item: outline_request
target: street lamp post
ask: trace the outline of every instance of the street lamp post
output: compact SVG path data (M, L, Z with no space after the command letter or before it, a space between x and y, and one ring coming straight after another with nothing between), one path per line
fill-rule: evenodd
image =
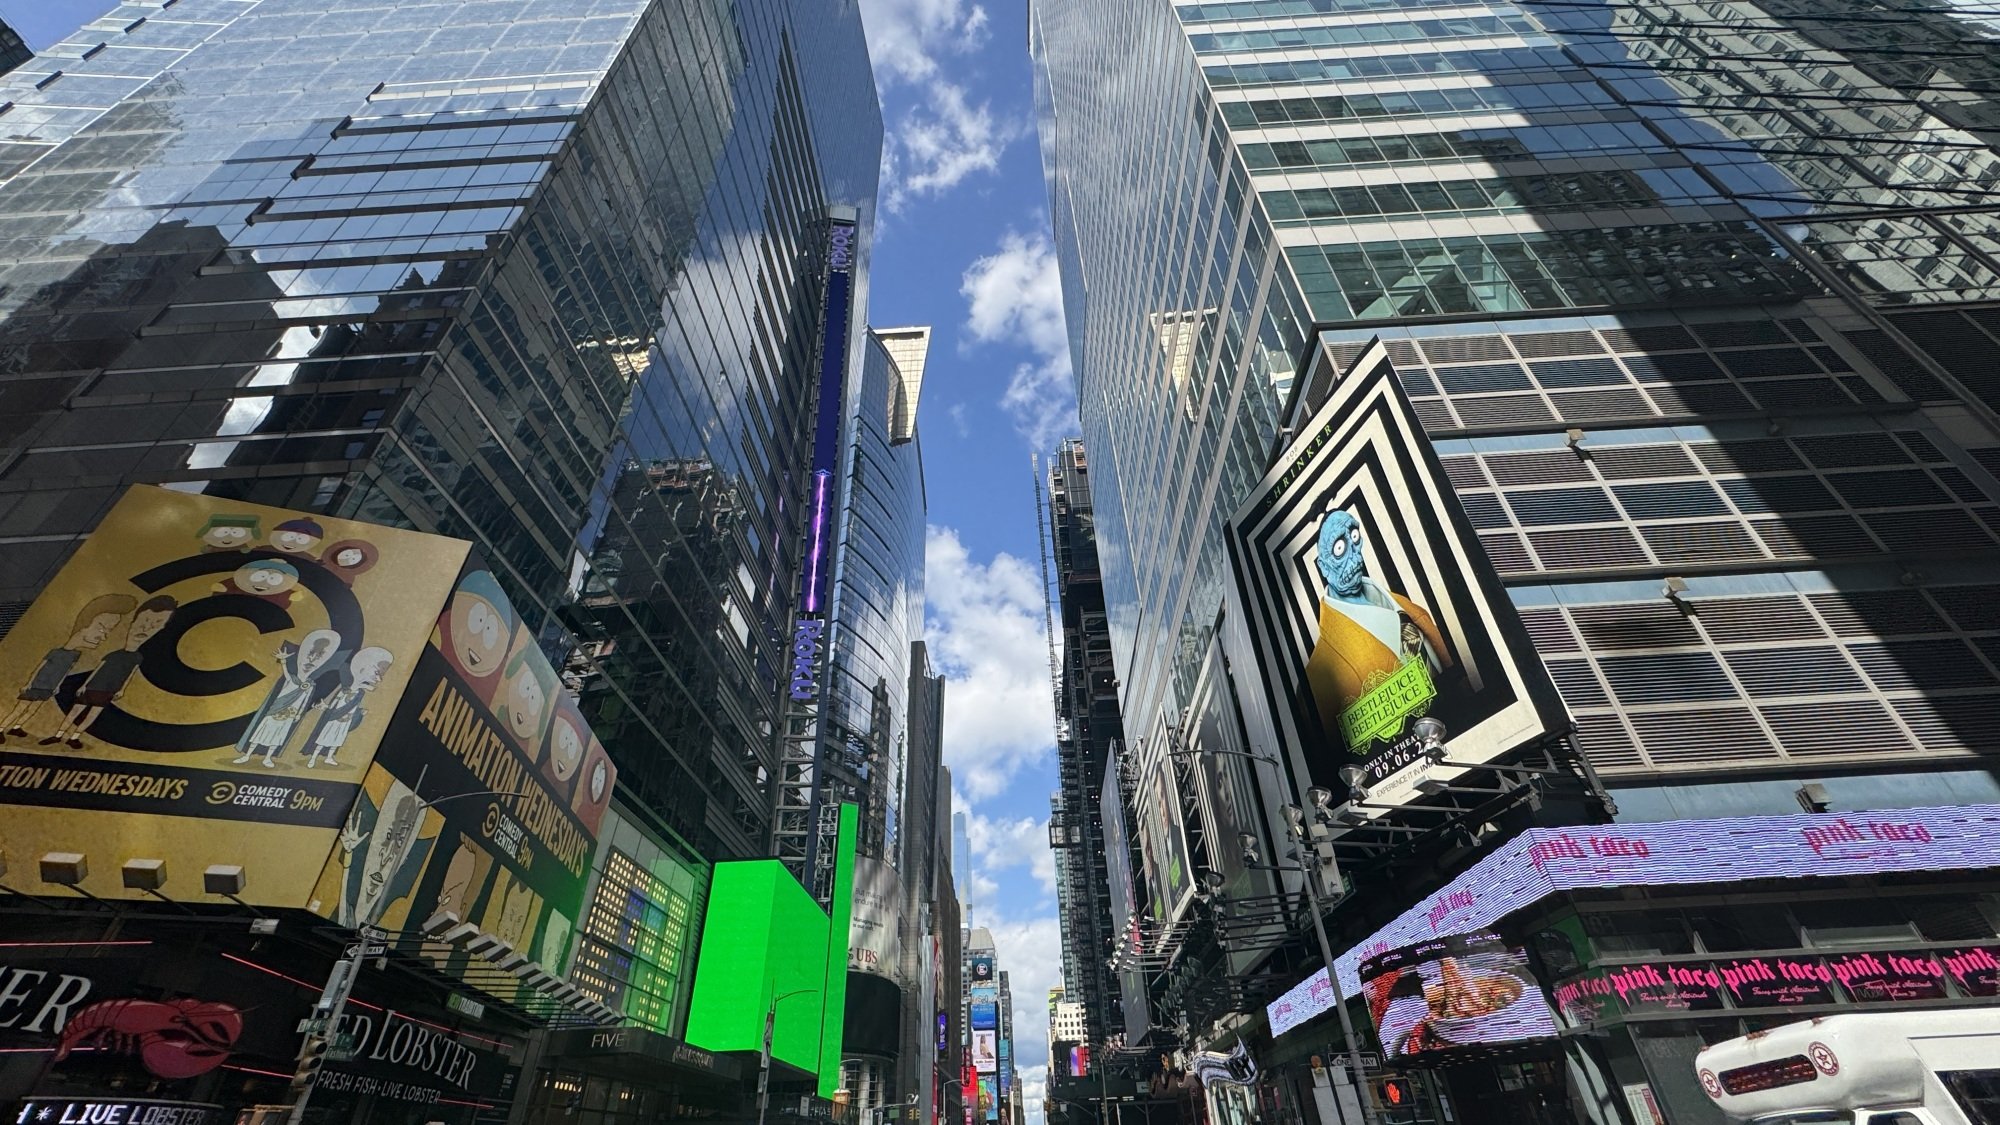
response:
M1320 897L1316 886L1320 873L1309 866L1305 857L1310 849L1309 833L1302 810L1297 805L1285 805L1284 810L1292 835L1298 844L1297 857L1316 939L1325 965L1334 1006L1338 1014L1357 1103L1365 1125L1377 1125L1370 1098L1363 1089L1363 1069L1355 1028L1339 981L1336 963L1323 923Z
M758 1108L757 1125L765 1125L769 1099L769 1077L777 1006L784 999L807 994L818 994L820 989L800 989L774 996L768 1004L764 1022L757 1096Z

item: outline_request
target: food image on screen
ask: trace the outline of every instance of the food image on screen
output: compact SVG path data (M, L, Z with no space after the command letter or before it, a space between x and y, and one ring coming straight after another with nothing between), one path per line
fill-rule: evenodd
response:
M1393 1058L1463 1047L1501 1044L1555 1036L1556 1028L1545 994L1532 979L1523 954L1490 932L1447 937L1389 951L1364 961L1358 969L1363 989L1387 1056Z

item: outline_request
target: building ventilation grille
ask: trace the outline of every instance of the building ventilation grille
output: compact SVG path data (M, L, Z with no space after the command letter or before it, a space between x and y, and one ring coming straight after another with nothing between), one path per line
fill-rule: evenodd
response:
M1761 560L1766 557L1755 540L1739 524L1718 522L1693 525L1650 526L1640 529L1645 540L1662 564L1699 563L1750 560Z
M1711 640L1717 643L1754 643L1825 637L1826 631L1800 600L1793 597L1698 599L1691 603L1698 621Z
M1512 335L1511 341L1516 351L1523 357L1534 358L1569 355L1601 354L1605 349L1593 333L1586 331L1543 332Z
M1691 652L1602 657L1598 663L1618 700L1628 706L1638 706L1738 699L1740 695L1714 655L1706 652Z
M1483 398L1461 398L1454 401L1458 415L1467 427L1495 426L1518 426L1550 422L1555 420L1546 403L1537 395L1508 395Z
M1771 697L1859 692L1866 689L1866 685L1837 647L1761 649L1728 653L1726 658L1728 666L1748 696Z
M1585 643L1596 651L1697 646L1703 642L1680 607L1668 604L1663 599L1658 603L1632 603L1576 607L1571 611Z
M1532 532L1528 537L1544 569L1585 569L1646 564L1649 560L1630 531L1624 528L1607 527L1584 530Z
M1591 450L1590 456L1600 475L1611 480L1647 478L1698 474L1700 470L1684 447L1672 445L1654 446L1617 446Z
M1750 760L1778 758L1779 754L1751 711L1739 708L1679 709L1664 713L1641 713L1630 716L1649 758L1661 766L1739 765Z
M1649 418L1653 413L1644 396L1637 389L1621 388L1596 391L1587 391L1552 394L1551 398L1561 419L1571 422L1617 418Z
M1503 336L1480 336L1421 340L1423 355L1432 363L1468 362L1513 358Z
M1537 650L1543 653L1570 652L1579 651L1581 646L1576 636L1560 611L1552 609L1526 609L1521 612L1521 617Z
M1543 452L1502 454L1486 457L1486 463L1496 483L1504 487L1591 481L1588 466L1575 454L1567 450Z
M1456 394L1523 390L1532 389L1532 384L1524 370L1517 364L1508 363L1436 368L1436 373L1445 391Z
M1788 756L1803 758L1863 754L1893 755L1908 752L1912 744L1881 703L1869 701L1843 701L1766 706L1759 710Z
M1807 599L1839 637L1885 637L1935 632L1943 627L1943 622L1929 607L1920 593L1912 590L1886 590L1814 594Z
M1610 357L1536 362L1529 365L1536 379L1543 387L1554 389L1603 386L1625 383L1625 373Z
M1575 708L1609 705L1609 697L1589 661L1549 661L1546 666L1568 706Z
M1782 344L1791 342L1779 325L1771 321L1734 321L1723 323L1701 324L1692 326L1695 333L1710 347L1719 347L1770 344Z

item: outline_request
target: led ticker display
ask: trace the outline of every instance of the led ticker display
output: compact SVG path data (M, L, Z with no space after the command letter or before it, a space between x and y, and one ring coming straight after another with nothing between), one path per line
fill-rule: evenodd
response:
M1393 949L1444 936L1486 929L1502 918L1561 891L1590 887L1708 885L1758 879L1832 877L1892 872L1973 869L2000 866L2000 805L1965 806L1733 818L1557 829L1536 827L1516 836L1443 889L1416 904L1369 939L1336 959L1344 992L1359 988L1355 969L1361 961ZM2000 971L1967 961L1965 971L2000 986Z
M1711 960L1681 959L1634 963L1598 968L1561 981L1552 989L1559 1012L1580 1026L1607 1022L1631 1015L1722 1009L1724 997L1737 1009L1775 1008L1844 1002L1894 1003L1948 998L1952 983L1966 996L1994 996L1993 974L2000 965L1993 948L1971 947L1962 949L1771 955Z
M1548 1001L1534 979L1521 950L1510 947L1494 933L1472 933L1433 940L1379 954L1360 965L1360 976L1371 1015L1379 1031L1385 1059L1404 1059L1459 1048L1510 1043L1555 1036L1557 1031Z
M1334 995L1327 969L1322 968L1266 1006L1271 1036L1279 1036L1331 1010L1334 1005Z

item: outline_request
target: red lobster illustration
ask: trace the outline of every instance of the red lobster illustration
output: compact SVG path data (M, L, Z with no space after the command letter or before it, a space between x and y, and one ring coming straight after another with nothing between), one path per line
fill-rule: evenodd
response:
M231 1005L188 998L169 1001L126 999L101 1001L76 1013L63 1028L53 1060L59 1062L77 1048L91 1048L138 1054L147 1070L163 1079L183 1079L206 1073L224 1062L243 1030L242 1013Z

